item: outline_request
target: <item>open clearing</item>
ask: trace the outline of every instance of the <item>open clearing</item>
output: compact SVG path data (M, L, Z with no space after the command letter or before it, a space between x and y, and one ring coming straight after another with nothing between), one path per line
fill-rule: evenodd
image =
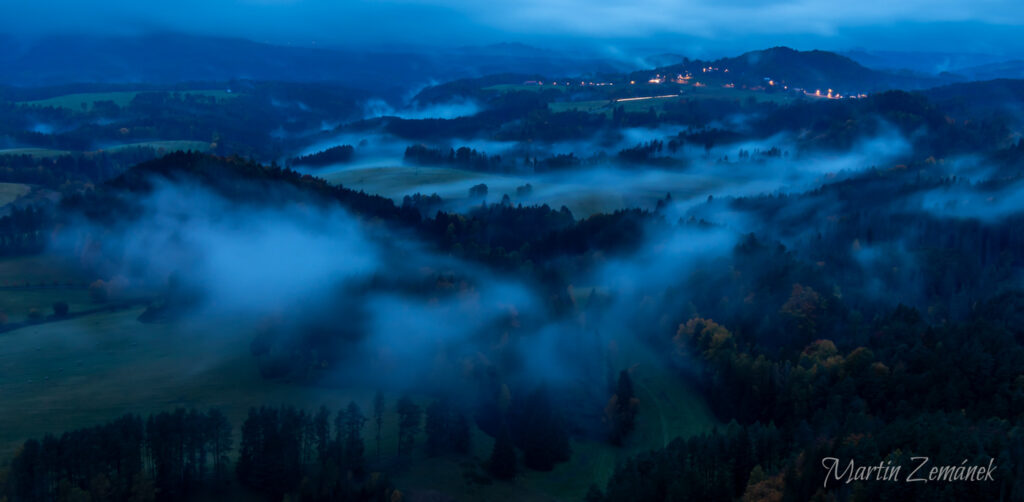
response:
M351 399L356 399L367 411L372 396L263 380L260 376L254 359L248 352L249 337L234 323L224 322L165 324L143 324L136 320L142 309L131 309L119 312L98 314L70 320L39 324L0 334L0 410L0 456L5 463L24 439L105 422L126 413L146 413L172 409L179 406L205 408L213 406L222 408L234 425L239 426L250 406L289 404L309 409L325 404L336 410Z
M98 101L111 101L119 107L126 107L139 94L151 93L156 91L123 91L119 92L84 93L70 94L40 100L20 102L19 104L30 106L64 108L74 111L91 111L94 103ZM213 97L218 100L231 99L238 96L234 93L230 93L225 90L192 90L188 91L172 91L181 95L192 95Z
M0 207L4 206L12 202L29 193L32 189L28 185L16 183L0 183Z

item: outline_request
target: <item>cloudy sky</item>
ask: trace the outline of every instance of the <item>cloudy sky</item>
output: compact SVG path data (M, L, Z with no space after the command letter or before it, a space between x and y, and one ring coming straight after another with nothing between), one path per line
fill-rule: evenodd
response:
M0 32L31 36L77 32L116 34L165 31L228 35L278 43L341 45L368 44L460 45L506 41L575 45L594 44L661 45L670 40L682 49L735 48L783 44L805 48L846 49L853 48L1024 53L1024 37L1019 36L1024 20L1024 2L1017 0L599 0L95 0L1 0L0 5Z

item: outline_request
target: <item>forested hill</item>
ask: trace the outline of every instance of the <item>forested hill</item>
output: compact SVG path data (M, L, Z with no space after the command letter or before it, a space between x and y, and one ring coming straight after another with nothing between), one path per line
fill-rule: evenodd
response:
M264 205L287 202L339 204L351 213L368 221L378 221L414 231L427 241L435 243L442 249L501 268L516 269L528 263L530 267L560 255L580 255L594 251L613 252L635 248L646 223L655 220L651 212L635 209L597 215L577 221L566 207L555 209L546 205L525 207L506 204L483 205L465 214L438 212L429 214L417 207L418 198L407 198L400 206L387 198L330 184L322 179L273 165L267 166L235 157L223 157L191 152L177 152L136 166L94 192L67 197L62 207L71 213L82 212L91 218L102 221L133 217L142 194L152 191L160 181L202 187L235 202Z
M691 74L695 80L709 84L733 84L738 87L767 86L769 80L780 87L802 88L810 91L832 89L848 94L863 92L875 92L891 89L920 89L960 81L951 76L940 77L872 69L864 66L844 56L828 51L800 51L785 47L775 47L714 60L685 60L681 63L630 74L634 80L646 81L648 74L660 74L671 79L678 75Z

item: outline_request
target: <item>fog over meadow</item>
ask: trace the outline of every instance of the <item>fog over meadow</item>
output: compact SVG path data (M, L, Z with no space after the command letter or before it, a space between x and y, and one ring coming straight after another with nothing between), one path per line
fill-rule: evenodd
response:
M199 185L157 180L154 189L140 201L138 215L110 224L81 221L61 230L50 252L99 271L124 295L157 292L169 302L180 301L181 317L234 320L241 332L272 331L271 346L330 326L344 332L339 368L327 379L338 385L382 386L397 389L470 385L476 373L492 364L487 354L512 342L523 381L569 387L602 377L612 341L630 332L637 322L650 322L636 305L679 300L678 284L710 260L727 260L742 236L755 232L793 246L801 245L840 203L824 194L793 201L771 217L733 206L734 198L767 194L802 194L875 168L888 169L910 152L909 142L890 130L880 136L859 140L849 152L799 152L793 138L781 134L765 140L718 146L709 150L687 147L671 155L687 163L679 169L608 165L542 174L507 174L508 185L489 193L488 200L496 203L515 184L532 183L534 192L513 198L513 204L551 204L579 194L617 193L628 203L631 190L653 210L653 202L671 193L658 210L668 225L650 229L631 253L598 261L595 267L571 273L576 314L568 317L551 312L537 284L438 252L398 230L358 219L333 204L309 203L284 188L269 197L269 206L233 203ZM981 186L964 184L907 198L905 210L933 211L945 217L985 213L988 219L1020 211L1017 184L987 196ZM899 261L910 271L914 262L898 242L859 247L856 258L880 295L893 280L891 269ZM368 167L397 159L406 143L389 136L353 134L333 138L326 144L353 143ZM469 179L409 188L409 193L463 193L478 180ZM626 130L615 148L666 137L670 130ZM776 147L787 153L759 160L730 161L738 150L763 151ZM481 201L457 200L448 208L471 212ZM360 159L352 165L310 171L318 175L360 168ZM964 160L949 169L969 171L976 165ZM806 228L788 223L815 214ZM516 144L481 142L480 147L504 146L514 150ZM572 144L573 148L599 147L598 141ZM705 227L683 224L687 221L706 221ZM1006 211L991 212L993 201Z
M507 169L501 172L481 172L450 175L446 165L432 166L409 162L404 156L406 147L422 143L375 131L355 131L327 134L301 151L305 156L344 143L355 147L355 156L351 162L314 168L297 166L301 172L325 177L349 187L388 196L400 203L406 194L441 195L447 209L463 212L483 202L467 196L470 188L481 183L488 186L487 202L496 203L509 194L512 204L561 206L566 203L578 218L629 207L654 208L657 201L671 194L677 213L709 197L734 197L776 193L797 193L874 168L888 168L904 161L913 154L912 139L883 124L878 135L859 139L845 151L809 150L801 148L800 139L789 133L778 133L770 137L720 144L707 149L687 142L673 151L666 146L675 135L696 130L688 127L629 128L588 139L537 144L476 138L453 139L438 143L428 142L426 146L444 151L466 147L489 156L500 156ZM665 145L654 162L632 163L616 157L617 152L659 141ZM574 168L537 172L524 161L572 154L581 164ZM528 183L532 189L526 192L516 190Z
M440 254L401 231L361 220L335 205L303 202L285 189L270 198L272 205L238 204L189 182L156 180L152 191L141 200L136 216L104 224L81 220L61 230L48 252L93 270L108 279L112 299L154 294L172 313L160 323L230 322L235 331L209 335L238 339L236 351L222 356L227 359L247 350L252 333L267 334L272 353L293 339L325 330L340 334L338 365L323 381L342 387L381 388L400 391L456 393L469 400L478 390L480 374L495 363L489 359L496 349L517 360L507 380L523 385L571 389L577 399L593 399L598 410L607 397L598 383L607 379L609 351L618 343L631 360L655 361L631 338L637 318L636 303L660 295L703 262L728 255L738 236L731 229L673 226L669 233L652 233L631 252L575 274L571 293L576 314L558 314L549 310L543 287L521 276L496 272L455 257ZM216 354L204 354L203 365L215 364Z

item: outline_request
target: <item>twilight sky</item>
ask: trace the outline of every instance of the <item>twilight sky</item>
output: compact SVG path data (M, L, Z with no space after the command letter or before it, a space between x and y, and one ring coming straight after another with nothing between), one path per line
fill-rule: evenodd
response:
M918 50L1024 54L1024 2L1017 0L605 0L95 0L0 0L0 33L33 36L74 33L130 34L167 31L234 36L277 43L340 45L459 45L514 41L541 45L663 47L676 51L729 51L784 44L800 48Z

